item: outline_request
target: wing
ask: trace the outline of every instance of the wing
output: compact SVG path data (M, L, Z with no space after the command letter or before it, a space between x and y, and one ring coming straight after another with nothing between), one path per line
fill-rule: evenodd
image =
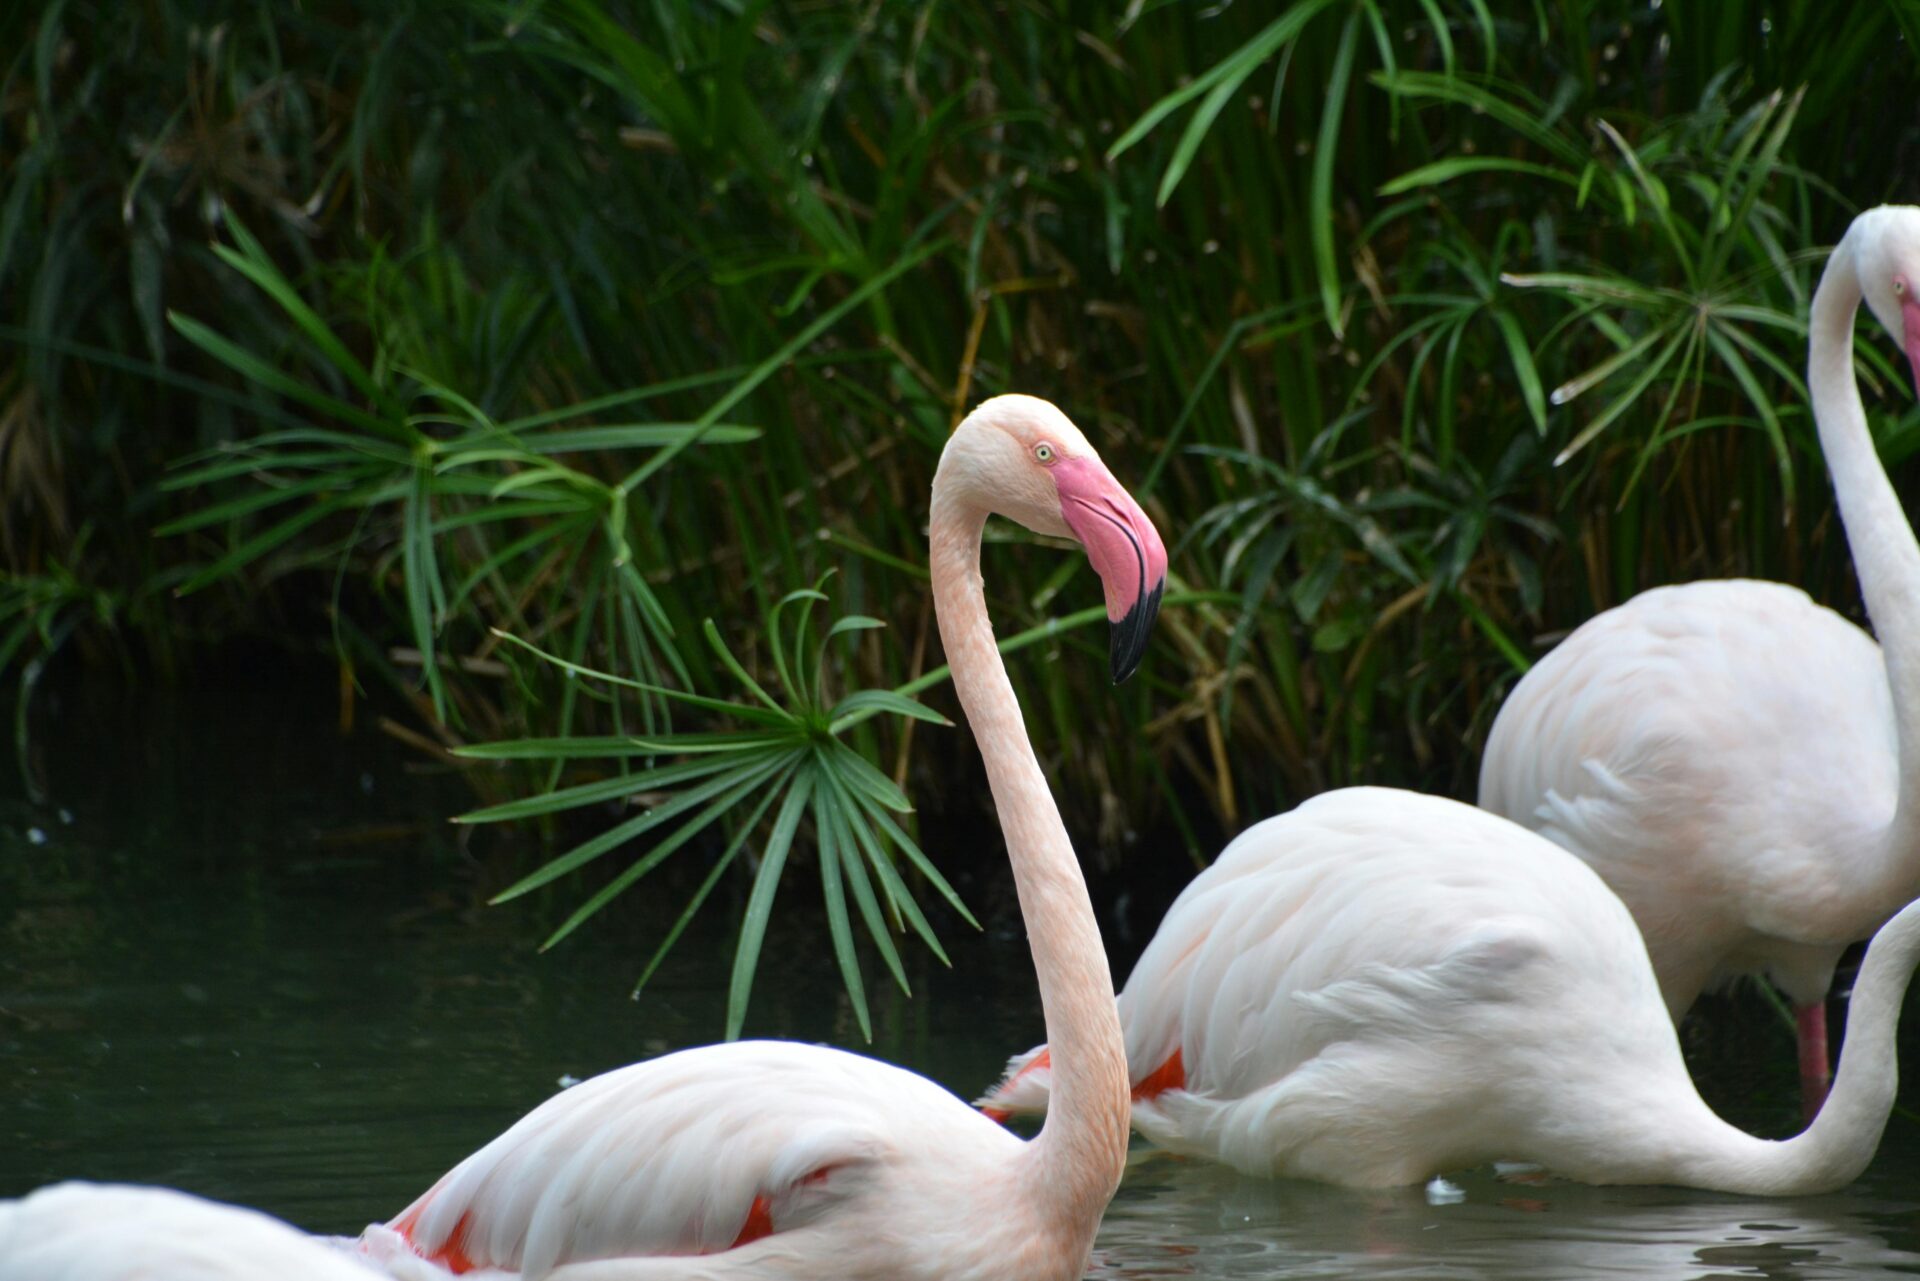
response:
M1173 1089L1218 1100L1246 1098L1268 1089L1337 1044L1416 1045L1436 1063L1453 1046L1470 1055L1478 1037L1506 1035L1504 1023L1524 1016L1525 1001L1552 1001L1568 982L1596 982L1632 1003L1652 991L1641 938L1621 901L1582 863L1540 836L1471 806L1395 789L1355 788L1323 795L1245 831L1175 901L1117 997L1139 1118L1142 1102ZM978 1104L992 1117L1045 1110L1051 1082L1046 1048L1011 1059L1005 1078Z
M195 1281L254 1281L268 1276L285 1281L368 1281L373 1273L278 1220L252 1210L211 1202L170 1189L71 1182L43 1188L20 1201L0 1202L0 1281L142 1281L154 1277L191 1278Z
M912 1073L853 1054L787 1042L742 1042L683 1051L604 1074L551 1098L449 1173L389 1225L424 1255L457 1267L508 1267L535 1278L564 1263L624 1257L712 1253L815 1220L868 1185L895 1154L897 1140L954 1111L975 1125L979 1120L952 1095Z
M1654 589L1588 621L1531 670L1513 691L1490 733L1480 778L1480 805L1547 836L1597 867L1633 909L1661 958L1663 940L1696 937L1718 915L1793 938L1824 912L1816 901L1821 886L1838 893L1835 862L1890 820L1897 788L1895 730L1879 648L1861 630L1791 587L1735 579ZM1853 905L1834 903L1832 914L1848 918Z
M1337 1044L1367 1041L1414 1046L1438 1056L1450 1045L1469 1047L1527 1004L1553 1001L1562 976L1651 993L1640 938L1623 906L1589 869L1540 837L1470 806L1394 789L1355 788L1323 795L1246 831L1181 895L1119 997L1131 1063L1138 1065L1182 1053L1188 1091L1218 1098L1243 1097L1266 1088Z

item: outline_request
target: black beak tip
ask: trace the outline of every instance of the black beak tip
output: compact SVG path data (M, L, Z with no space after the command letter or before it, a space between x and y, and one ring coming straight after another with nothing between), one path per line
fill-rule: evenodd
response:
M1111 625L1110 640L1110 668L1113 684L1121 684L1134 674L1145 654L1148 638L1158 614L1164 587L1164 581L1154 585L1151 591L1141 596L1123 617Z

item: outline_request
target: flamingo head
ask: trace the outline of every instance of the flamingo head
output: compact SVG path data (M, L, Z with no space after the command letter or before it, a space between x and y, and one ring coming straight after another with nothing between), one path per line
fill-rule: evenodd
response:
M1049 401L1022 395L1002 395L983 402L955 430L941 461L941 471L962 480L978 504L1042 534L1071 538L1081 544L1103 585L1110 628L1110 666L1114 682L1124 681L1138 666L1161 601L1167 567L1166 549L1155 527L1071 421Z
M1917 393L1920 393L1920 207L1891 205L1870 209L1857 217L1846 238L1855 243L1855 263L1864 299L1882 325L1900 342L1909 361Z

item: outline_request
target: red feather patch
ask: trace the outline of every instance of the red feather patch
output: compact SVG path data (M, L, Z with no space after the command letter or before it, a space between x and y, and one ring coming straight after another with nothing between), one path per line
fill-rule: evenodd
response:
M1162 1066L1142 1080L1133 1090L1133 1098L1137 1100L1152 1098L1168 1090L1185 1088L1186 1081L1181 1050L1177 1047L1173 1054Z
M437 1251L421 1255L428 1261L440 1264L457 1276L472 1271L478 1266L466 1253L464 1247L470 1226L471 1211L461 1216L447 1239ZM417 1212L391 1224L393 1228L418 1250L413 1235L419 1216Z
M751 1205L742 1228L729 1248L737 1248L771 1235L774 1231L770 1215L770 1204L767 1197L757 1194Z

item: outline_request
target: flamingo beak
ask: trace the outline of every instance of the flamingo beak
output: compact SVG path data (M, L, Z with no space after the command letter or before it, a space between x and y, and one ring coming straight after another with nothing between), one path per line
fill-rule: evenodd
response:
M1096 458L1062 458L1051 469L1061 501L1062 518L1086 550L1092 566L1103 581L1110 631L1110 666L1113 682L1122 683L1138 668L1162 598L1168 557L1158 532L1137 503Z
M1909 361L1915 381L1916 393L1920 395L1920 301L1916 301L1909 290L1909 296L1902 301L1903 346Z

